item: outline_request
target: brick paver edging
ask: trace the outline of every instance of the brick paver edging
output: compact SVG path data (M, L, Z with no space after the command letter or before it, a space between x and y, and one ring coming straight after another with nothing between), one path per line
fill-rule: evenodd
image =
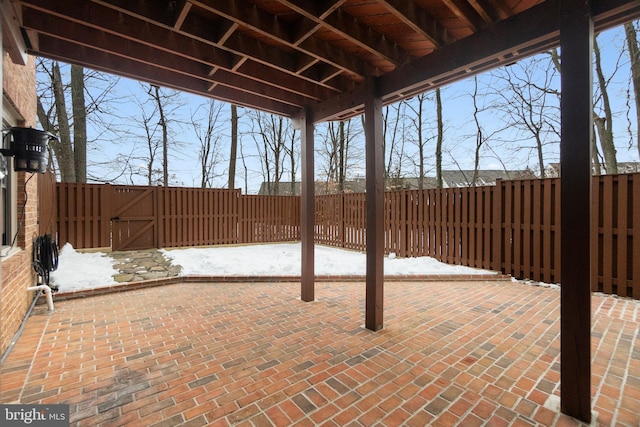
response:
M271 282L297 282L301 280L300 276L246 276L236 275L230 276L210 275L188 275L123 283L89 289L55 293L54 300L60 301L134 290L180 283L249 283L254 282L258 283ZM444 274L442 275L386 275L385 280L396 282L408 281L415 282L460 281L510 281L512 276L501 274ZM317 275L314 279L318 282L365 282L366 276L362 275ZM44 295L41 295L39 303L44 303Z

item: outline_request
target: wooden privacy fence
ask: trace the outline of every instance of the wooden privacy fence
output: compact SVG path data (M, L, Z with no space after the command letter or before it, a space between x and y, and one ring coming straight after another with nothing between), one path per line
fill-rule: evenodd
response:
M460 188L398 191L385 193L385 253L395 252L400 257L429 256L447 263L500 271L518 278L551 283L560 283L560 179L498 181L497 185L472 188ZM640 174L594 176L592 203L593 207L592 274L594 291L640 299ZM366 250L365 229L366 231L365 194L316 196L316 239L318 243L362 251Z
M401 191L385 193L385 240L387 253L395 252L400 257L430 256L443 262L499 271L516 277L551 283L560 283L560 179L537 180L499 181L496 186ZM114 250L288 241L300 239L300 199L292 196L244 196L237 190L121 186L60 183L56 187L58 243L71 242L75 248L112 247ZM593 211L592 270L594 291L640 298L640 173L593 177ZM317 243L362 251L366 249L366 207L365 194L316 196L315 238Z
M125 250L283 241L299 241L299 197L273 196L266 198L255 196L242 196L239 190L85 184L59 183L56 188L58 241L60 245L70 242L76 249L97 248L111 248L115 250Z

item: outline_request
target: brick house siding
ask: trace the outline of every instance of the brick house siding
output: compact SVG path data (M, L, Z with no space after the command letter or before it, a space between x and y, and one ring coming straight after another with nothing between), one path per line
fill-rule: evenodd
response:
M4 354L18 329L34 297L34 293L25 291L28 286L35 284L35 276L31 267L32 245L32 238L38 234L38 206L37 181L40 174L36 174L27 184L28 199L15 247L19 250L14 250L11 254L1 259L0 288L0 355ZM17 123L17 126L36 127L36 94L35 61L34 57L29 57L26 67L14 64L7 53L3 52L2 86L4 98L3 103L8 104L20 115L22 120ZM17 212L13 212L20 221L21 210L25 203L25 182L32 174L21 172L16 174L17 182Z

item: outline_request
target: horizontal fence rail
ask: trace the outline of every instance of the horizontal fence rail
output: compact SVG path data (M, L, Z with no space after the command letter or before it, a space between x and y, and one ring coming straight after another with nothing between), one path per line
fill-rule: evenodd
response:
M446 263L500 271L518 278L560 284L560 179L500 181L494 186L385 192L385 251L403 257L429 256ZM135 207L145 212L144 231L157 230L156 247L175 247L296 241L300 239L300 198L295 196L263 196L241 195L239 190L145 187L155 196L144 198L154 204L152 216L147 208ZM594 291L640 299L640 174L594 176L592 202L592 282ZM120 208L116 188L122 190L122 186L60 183L56 187L58 243L70 242L77 248L112 247L111 229L128 230L119 223L124 219L115 212L126 212L131 206ZM366 251L366 198L362 193L319 196L315 197L315 241L320 244L361 251Z

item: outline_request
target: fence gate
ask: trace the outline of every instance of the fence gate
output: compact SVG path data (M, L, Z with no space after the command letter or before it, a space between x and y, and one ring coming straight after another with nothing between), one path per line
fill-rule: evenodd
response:
M111 218L112 226L112 249L116 251L127 250L138 250L156 248L158 243L157 210L157 193L155 187L113 186L113 214Z

